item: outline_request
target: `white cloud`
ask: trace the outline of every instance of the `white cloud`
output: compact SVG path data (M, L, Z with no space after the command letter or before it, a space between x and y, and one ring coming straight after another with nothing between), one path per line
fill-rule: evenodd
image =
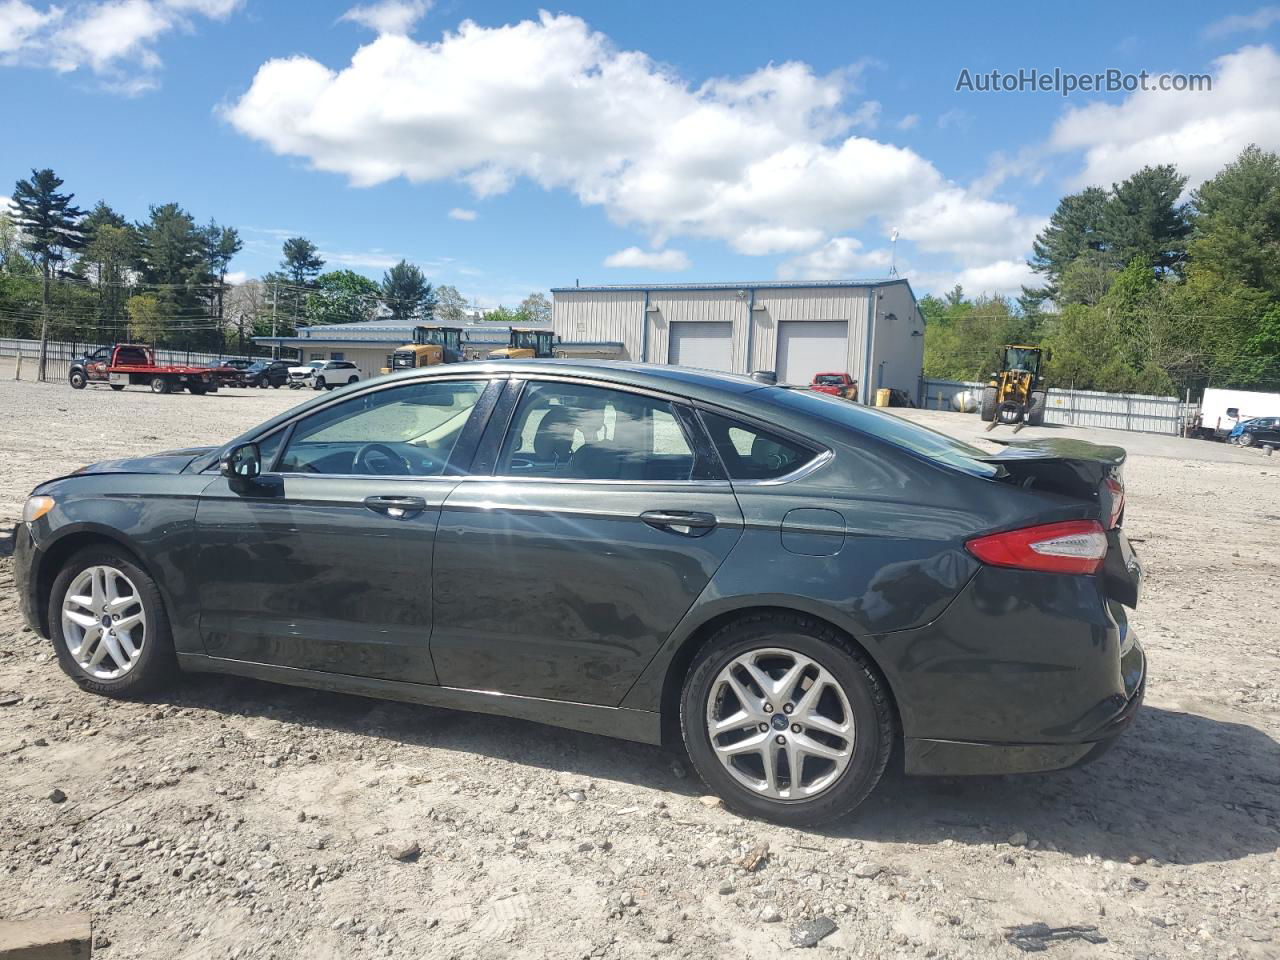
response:
M243 284L249 281L250 277L246 271L231 271L226 274L225 279L226 283L235 286Z
M21 0L3 0L0 4L0 59L19 52L42 31L60 19L63 13L62 9L56 6L49 6L43 11Z
M974 231L934 229L921 212L941 209L960 225L972 206L972 220L1004 235L982 237L985 245L1002 253L1026 240L1024 225L1012 208L986 200L949 181L920 154L852 132L875 124L880 104L855 99L858 66L821 76L803 63L769 64L749 74L692 85L641 52L620 50L578 17L542 13L538 19L492 28L468 21L432 43L385 32L356 51L348 65L336 70L306 55L269 60L259 68L248 90L223 112L233 127L280 154L305 158L316 169L342 174L359 187L403 177L411 182L461 181L478 197L502 194L524 178L546 189L570 190L582 203L602 207L613 222L645 230L655 248L677 235L720 239L743 253L764 254L801 250L873 223L902 226L905 241L919 227L934 246L965 258L982 255L971 248Z
M354 22L373 30L379 34L408 34L414 26L426 13L433 4L427 0L382 0L382 2L356 6L348 10L339 19Z
M900 131L908 131L917 127L921 117L917 114L912 113L903 116L894 126Z
M778 270L779 278L785 280L827 280L864 278L872 274L884 276L893 259L888 249L864 250L860 241L851 237L836 237L817 249L783 263Z
M351 268L380 269L384 270L393 267L405 258L397 254L390 254L380 250L364 251L332 251L322 250L319 255L323 258L327 266L331 269L336 266Z
M22 0L0 0L0 62L50 67L64 74L84 68L92 72L107 86L133 95L156 86L155 74L163 64L154 46L159 37L173 30L194 30L191 15L225 20L244 0L107 0L80 4L69 12L52 4L41 10Z
M1204 36L1214 38L1241 32L1262 32L1280 21L1280 7L1272 6L1264 6L1250 13L1229 15L1216 21L1204 29Z
M959 284L970 297L986 295L997 295L1013 297L1020 295L1023 286L1040 287L1044 279L1033 272L1023 259L1004 259L966 268L957 272L923 272L912 276L912 283L917 292L931 291L939 293L947 291Z
M475 210L455 207L448 212L448 217L455 220L464 221L475 221L477 218L477 213Z
M672 249L653 251L648 251L632 246L616 252L605 258L603 265L610 268L622 268L643 269L668 272L676 272L688 269L692 265L684 252Z
M1084 152L1083 168L1071 179L1072 186L1109 185L1124 179L1146 165L1174 163L1193 187L1215 173L1251 142L1271 151L1280 147L1280 58L1271 46L1246 46L1216 60L1211 92L1135 92L1118 104L1096 103L1068 110L1055 126L1047 147L1056 152Z

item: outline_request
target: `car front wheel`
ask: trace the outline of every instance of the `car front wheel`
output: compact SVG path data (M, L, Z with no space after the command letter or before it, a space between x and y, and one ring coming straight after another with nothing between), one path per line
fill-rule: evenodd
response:
M121 697L136 696L154 689L172 676L176 669L169 623L155 582L126 552L112 547L89 548L74 555L55 579L51 589L49 613L51 636L61 668L81 687L93 693Z
M84 389L87 383L87 378L84 372L80 370L73 370L69 376L69 380L70 386L74 389Z
M860 804L879 781L891 753L894 721L885 686L871 663L838 631L806 616L767 614L736 621L719 630L698 653L686 678L680 704L681 729L688 753L701 778L736 812L792 826L812 825L844 816Z

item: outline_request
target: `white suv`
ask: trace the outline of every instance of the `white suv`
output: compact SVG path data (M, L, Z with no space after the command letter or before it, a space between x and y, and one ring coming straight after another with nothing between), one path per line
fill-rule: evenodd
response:
M290 383L294 386L304 386L308 384L317 390L333 388L356 383L360 380L359 370L353 362L339 360L314 360L305 365L289 368Z

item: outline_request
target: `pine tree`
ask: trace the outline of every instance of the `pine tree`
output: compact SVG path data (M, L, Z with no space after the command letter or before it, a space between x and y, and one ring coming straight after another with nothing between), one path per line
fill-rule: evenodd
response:
M58 192L64 181L50 169L34 170L30 179L16 181L12 200L15 211L14 221L22 232L22 246L38 260L43 276L42 301L42 319L37 377L44 381L46 373L51 279L54 266L65 261L68 253L82 246L85 239L79 227L85 212L71 204L75 194Z
M436 295L431 285L418 267L402 260L385 273L381 285L382 297L393 318L400 321L416 319L428 322L432 319L436 302Z

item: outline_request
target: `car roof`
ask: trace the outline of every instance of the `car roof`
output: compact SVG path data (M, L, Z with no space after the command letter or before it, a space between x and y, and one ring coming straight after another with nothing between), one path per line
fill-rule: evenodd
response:
M716 371L657 364L646 364L622 361L559 359L512 359L439 365L391 375L397 377L453 375L473 371L487 375L500 374L533 376L541 374L586 378L611 382L624 386L647 388L700 397L719 394L742 395L763 389L768 385L747 376Z

